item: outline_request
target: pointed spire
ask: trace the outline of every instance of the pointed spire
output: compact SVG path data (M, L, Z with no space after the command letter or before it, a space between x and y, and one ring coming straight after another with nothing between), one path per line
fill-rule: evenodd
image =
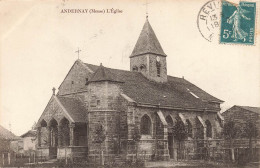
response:
M95 72L89 81L90 82L94 82L107 81L120 82L122 81L119 81L115 75L107 68L102 65L102 62L99 67Z
M152 28L148 20L148 15L146 18L146 21L141 32L136 44L132 53L130 57L138 56L139 55L146 54L150 53L159 55L163 56L167 56L166 55L163 50Z

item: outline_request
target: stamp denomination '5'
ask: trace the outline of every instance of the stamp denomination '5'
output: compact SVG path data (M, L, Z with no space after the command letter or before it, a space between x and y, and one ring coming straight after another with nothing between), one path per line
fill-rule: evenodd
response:
M238 4L232 4L226 1L223 1L222 4L221 26L220 39L220 43L227 43L242 44L253 45L255 41L255 21L256 7L256 3L254 2L241 2Z

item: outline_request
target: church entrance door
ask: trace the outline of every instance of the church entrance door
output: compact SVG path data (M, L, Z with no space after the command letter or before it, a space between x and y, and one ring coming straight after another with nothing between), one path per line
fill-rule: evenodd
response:
M173 135L170 133L168 133L168 147L170 158L173 158Z

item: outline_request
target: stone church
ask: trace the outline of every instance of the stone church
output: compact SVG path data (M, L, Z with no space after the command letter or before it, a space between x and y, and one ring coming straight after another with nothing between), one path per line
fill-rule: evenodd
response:
M99 155L100 144L95 142L96 129L99 125L104 128L106 137L101 147L105 157L110 156L119 156L128 159L135 156L136 146L133 142L134 129L136 128L140 131L141 137L137 144L139 156L145 154L147 161L153 157L159 160L166 160L177 157L177 143L171 130L178 119L187 127L188 133L187 142L196 139L199 134L201 139L216 139L219 135L223 118L219 115L220 105L223 101L207 93L198 87L183 78L174 77L167 74L167 56L164 52L147 18L136 44L130 57L130 71L109 68L100 64L99 66L85 63L80 60L76 60L58 89L57 94L53 88L53 93L46 107L37 123L38 152L43 156L50 158L64 158L65 156L84 156L91 158Z

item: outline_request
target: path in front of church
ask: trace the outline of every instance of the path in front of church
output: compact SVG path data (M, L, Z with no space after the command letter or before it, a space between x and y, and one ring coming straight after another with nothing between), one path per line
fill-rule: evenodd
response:
M235 163L234 164L228 163L208 161L195 160L191 160L187 161L188 160L182 161L177 161L171 160L169 161L151 161L145 162L145 166L139 166L139 168L241 168L241 164L240 166ZM22 165L26 166L41 167L64 167L62 166L69 167L75 167L73 166L80 167L86 167L86 168L90 167L92 168L93 166L87 164L85 165L78 164L76 165L70 163L69 165L62 165L57 163L57 160L53 160L53 161L50 160L46 162L40 162L37 164L29 163L21 164L22 167ZM243 166L243 168L259 168L260 163L258 162L252 162ZM120 168L123 166L114 166L114 168ZM96 167L99 167L97 164ZM106 167L105 165L104 168Z
M234 164L218 162L206 161L198 161L200 160L192 161L175 161L171 160L169 161L165 161L147 162L145 163L145 167L150 168L241 168L241 166ZM246 164L243 168L259 168L260 164L259 162L253 162L255 163L250 163Z

